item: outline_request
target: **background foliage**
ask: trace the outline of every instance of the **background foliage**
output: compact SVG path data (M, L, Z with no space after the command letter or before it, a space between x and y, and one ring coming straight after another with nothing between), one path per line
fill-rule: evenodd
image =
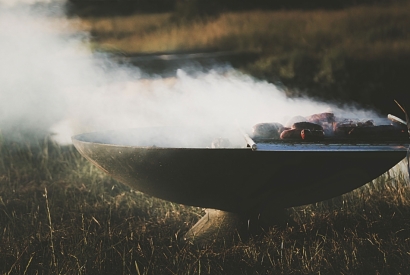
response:
M236 53L229 58L222 60L253 76L283 86L289 96L308 96L332 102L337 104L354 103L377 109L383 114L398 111L393 100L397 100L410 109L408 98L408 75L410 65L410 1L404 1L367 5L359 5L341 9L277 10L260 10L226 11L218 9L211 13L201 6L204 2L189 0L178 2L175 12L161 13L137 14L125 16L104 16L82 17L83 26L93 34L92 40L95 48L131 56L144 54L206 52L223 52ZM211 7L211 0L206 7ZM147 64L134 64L138 66Z

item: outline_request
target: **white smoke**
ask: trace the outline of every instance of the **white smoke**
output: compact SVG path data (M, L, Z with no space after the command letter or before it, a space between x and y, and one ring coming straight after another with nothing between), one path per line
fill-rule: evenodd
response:
M58 3L64 3L64 0L0 0L0 8L1 6L6 7L12 7L19 6L21 7L29 5L42 4Z
M5 127L16 124L26 128L48 129L59 120L67 118L69 110L74 106L81 106L83 99L115 80L121 81L123 77L127 78L123 70L115 71L106 69L110 64L93 56L87 45L87 34L75 30L72 24L67 20L48 15L36 9L35 11L28 6L24 5L17 8L1 8L0 16L0 126ZM82 90L83 94L76 93L78 89Z
M34 11L29 5L40 1L18 1L20 8L11 7L11 1L0 0L0 90L0 127L6 128L17 125L28 128L48 130L56 133L56 139L61 142L69 142L72 135L83 132L136 127L194 125L217 135L234 126L248 130L254 124L261 122L283 122L290 117L297 115L308 115L321 112L331 107L335 113L344 112L333 106L305 99L288 99L285 94L272 84L262 81L258 81L233 69L221 68L195 74L188 74L182 67L174 78L164 78L144 75L138 68L117 65L104 56L93 54L88 45L88 35L75 29L72 21L61 17L46 15L51 13ZM356 116L375 116L371 113L357 111Z

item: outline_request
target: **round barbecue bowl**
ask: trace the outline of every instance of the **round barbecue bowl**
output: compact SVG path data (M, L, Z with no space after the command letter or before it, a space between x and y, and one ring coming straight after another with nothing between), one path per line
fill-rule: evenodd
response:
M389 170L405 157L408 145L397 142L359 143L303 143L283 142L259 143L252 149L246 146L245 140L243 148L228 148L184 147L177 145L167 145L174 142L159 142L158 137L168 136L170 141L173 137L167 133L168 128L142 128L129 130L81 134L73 137L73 143L80 153L99 168L116 179L134 189L159 198L182 204L222 210L230 212L248 214L272 207L276 209L302 205L324 200L346 193L367 183ZM193 132L178 131L179 137Z

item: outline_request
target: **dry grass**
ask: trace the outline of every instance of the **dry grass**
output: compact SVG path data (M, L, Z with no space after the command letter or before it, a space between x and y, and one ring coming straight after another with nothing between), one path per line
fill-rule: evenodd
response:
M181 242L181 237L203 214L202 209L180 205L153 198L132 190L103 174L79 155L72 146L60 146L43 134L2 133L0 139L0 274L256 274L410 274L410 191L406 174L400 172L388 174L350 193L332 200L287 210L295 226L273 227L265 234L248 240L236 241L232 246L210 242L202 248ZM126 17L81 19L81 28L91 30L98 47L127 52L151 52L180 50L213 49L264 53L264 57L248 68L261 75L279 71L281 77L294 77L298 63L307 64L311 57L321 61L321 68L315 76L319 80L336 81L334 72L343 67L346 56L364 59L373 59L386 56L394 58L410 51L409 3L384 7L361 7L338 11L310 11L268 12L260 11L223 14L214 20L176 23L170 19L171 14L137 15ZM283 63L283 58L293 61Z
M213 49L237 51L253 51L265 53L278 54L286 53L300 49L320 54L333 49L342 49L350 55L382 55L387 51L404 51L409 52L410 22L408 15L410 11L409 1L389 6L357 7L338 11L258 11L231 13L224 13L215 19L191 21L184 23L176 23L172 21L170 14L144 15L136 15L125 17L87 18L82 20L83 24L94 34L95 40L103 47L112 48L127 52L155 52L204 49L208 48Z
M79 155L72 146L58 146L47 137L17 136L21 142L13 142L8 134L3 134L0 152L0 273L7 274L216 274L408 274L410 270L410 191L406 175L401 172L387 174L357 190L332 200L287 210L295 222L295 226L273 227L265 234L249 240L236 241L232 246L210 242L203 247L181 243L181 237L198 219L202 213L201 209L179 205L153 198L132 190L104 175Z
M126 17L85 18L80 21L93 34L92 47L108 51L138 54L144 53L198 51L232 51L240 54L221 60L224 63L228 62L243 72L264 80L286 87L289 96L308 96L336 104L349 102L372 108L382 113L388 113L390 107L386 103L398 98L404 101L408 92L408 77L410 53L410 1L405 0L388 5L379 5L356 7L340 10L280 11L250 11L221 13L218 17L202 18L191 21L175 20L172 14L134 15ZM155 70L156 63L138 65L150 72Z

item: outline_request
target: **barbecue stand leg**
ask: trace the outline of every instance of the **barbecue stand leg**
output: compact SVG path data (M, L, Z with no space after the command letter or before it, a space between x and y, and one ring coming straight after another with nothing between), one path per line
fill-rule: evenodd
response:
M205 209L206 214L184 235L184 240L196 244L201 244L215 242L221 242L228 243L233 242L236 240L244 240L252 236L259 235L269 231L272 226L287 226L289 217L286 213L285 209L278 209L267 211L261 215L261 214L246 215L213 209Z
M205 209L206 214L185 234L184 239L186 241L191 242L196 244L210 242L223 240L228 242L234 239L238 234L237 229L243 227L245 222L241 216L242 215L237 214L214 209Z

